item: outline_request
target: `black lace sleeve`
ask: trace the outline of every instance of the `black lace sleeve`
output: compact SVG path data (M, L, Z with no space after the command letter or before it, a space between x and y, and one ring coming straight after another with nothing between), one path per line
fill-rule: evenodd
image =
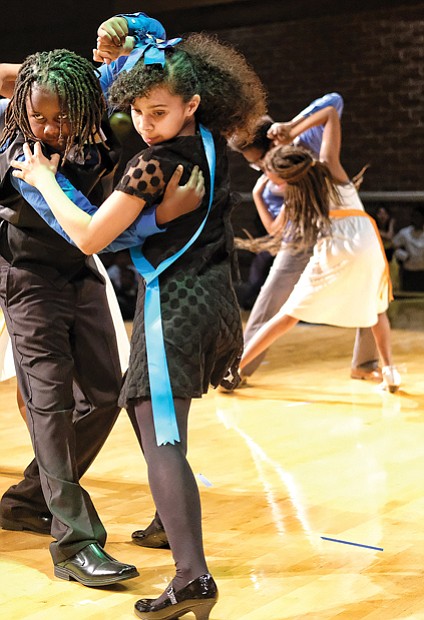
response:
M146 201L146 206L151 206L160 202L164 192L165 186L169 176L163 169L164 162L157 158L149 149L135 156L128 164L123 177L117 185L115 189L138 197Z

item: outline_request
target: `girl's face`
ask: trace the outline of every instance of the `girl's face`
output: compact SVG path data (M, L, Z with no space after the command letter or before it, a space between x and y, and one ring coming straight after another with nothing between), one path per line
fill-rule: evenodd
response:
M51 147L54 150L61 153L65 150L67 139L70 133L70 127L66 113L61 108L57 94L51 91L46 86L41 86L34 84L31 89L31 92L26 102L26 109L30 127L33 134L36 139Z
M131 106L131 116L135 128L144 141L149 146L160 143L180 135L195 135L195 123L194 114L200 102L200 96L195 94L190 101L185 103L180 95L171 94L165 86L159 86L152 89L148 96L136 98Z

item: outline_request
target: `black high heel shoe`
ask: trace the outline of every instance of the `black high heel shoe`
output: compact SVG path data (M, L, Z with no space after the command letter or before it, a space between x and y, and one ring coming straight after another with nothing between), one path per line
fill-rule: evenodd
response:
M156 519L153 520L145 530L137 530L132 533L132 539L134 543L140 546L151 548L166 549L170 549L166 533L161 523L158 523Z
M218 590L215 582L210 574L205 574L188 583L185 587L178 591L175 591L172 585L166 591L167 597L161 603L155 604L155 599L141 599L135 603L135 614L143 620L176 620L185 614L191 612L196 616L196 620L208 620L211 611L218 599Z

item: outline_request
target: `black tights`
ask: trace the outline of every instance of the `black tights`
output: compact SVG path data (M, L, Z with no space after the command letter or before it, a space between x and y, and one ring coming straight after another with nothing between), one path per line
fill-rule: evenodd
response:
M178 590L185 586L188 582L208 572L204 555L202 537L200 498L197 483L186 457L187 449L187 438L188 416L191 400L173 399L181 442L157 446L153 423L151 401L137 401L128 412L144 454L147 463L149 484L156 507L166 532L176 567L176 575L173 581L174 588Z

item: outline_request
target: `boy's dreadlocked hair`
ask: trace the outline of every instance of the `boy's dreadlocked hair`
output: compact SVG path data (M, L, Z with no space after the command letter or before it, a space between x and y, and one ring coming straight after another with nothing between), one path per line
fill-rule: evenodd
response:
M340 196L335 181L326 164L315 160L307 150L297 146L277 146L267 153L264 160L265 171L274 173L287 182L287 186L284 191L284 205L283 228L294 238L293 245L298 249L306 248L316 242L319 235L331 233L331 226L329 214L330 204L340 204Z
M172 94L181 96L184 102L189 101L195 93L201 96L201 101L196 114L198 121L210 129L228 137L235 132L242 134L247 142L252 139L258 117L265 113L265 93L259 78L243 56L232 47L217 40L217 38L203 33L198 33L189 36L175 47L165 49L166 61L163 68L159 65L145 65L142 58L130 72L120 74L109 91L109 103L120 108L127 108L136 98L147 96L152 89L158 86L166 86Z
M34 139L29 123L26 108L26 102L34 85L43 86L58 95L61 109L67 114L67 120L70 126L70 134L67 140L64 156L65 158L73 144L80 152L85 142L94 142L94 137L99 129L102 116L105 110L105 103L98 78L98 73L89 61L66 49L57 49L52 51L36 53L27 57L23 63L18 74L13 95L7 109L5 117L5 127L0 140L0 147L20 130L28 141Z

